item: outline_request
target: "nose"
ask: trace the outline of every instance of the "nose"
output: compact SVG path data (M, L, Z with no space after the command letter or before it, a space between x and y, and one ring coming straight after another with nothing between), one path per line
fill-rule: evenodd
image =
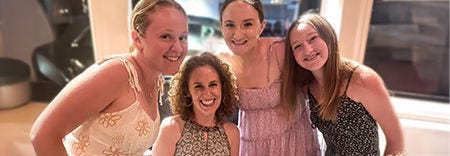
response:
M305 50L307 53L308 53L313 51L313 47L308 43L306 43L304 44Z
M171 48L171 50L178 52L181 52L183 49L183 43L179 40L175 40L172 45Z
M212 93L212 89L211 88L207 88L203 90L203 95L207 97L211 97Z
M233 38L238 39L240 39L243 35L243 30L241 28L237 27L235 31L233 33Z

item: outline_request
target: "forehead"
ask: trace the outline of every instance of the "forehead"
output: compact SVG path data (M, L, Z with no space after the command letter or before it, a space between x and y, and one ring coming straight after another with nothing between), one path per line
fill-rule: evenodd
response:
M252 18L255 19L259 19L257 10L254 7L247 3L240 1L235 1L233 2L232 2L227 6L223 12L222 17L223 20L229 20L248 19Z
M151 22L149 26L149 27L153 27L152 29L153 30L158 29L154 27L161 27L161 29L184 29L181 31L187 31L187 17L179 10L173 7L162 7L147 16L147 17ZM148 31L152 31L148 29L147 29Z
M312 33L316 32L316 30L310 25L306 23L302 22L302 23L297 24L297 26L295 26L292 30L290 35L292 36L294 35L298 36L298 35L302 36L306 36Z
M159 18L178 17L187 18L181 11L177 9L172 6L163 6L159 8L158 8L154 11L148 14L148 16L150 19ZM158 20L160 19L155 19Z
M194 79L199 79L206 78L206 76L209 76L218 77L218 73L217 72L214 68L209 65L205 65L197 67L195 69L194 68L190 74L191 80Z

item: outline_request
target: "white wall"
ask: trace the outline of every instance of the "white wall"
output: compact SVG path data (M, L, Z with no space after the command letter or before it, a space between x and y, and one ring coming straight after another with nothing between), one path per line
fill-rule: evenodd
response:
M96 60L98 60L107 55L113 54L124 53L130 52L129 51L131 43L128 31L129 29L128 15L131 9L131 0L119 0L115 1L105 0L88 0L89 7L90 13L90 22L94 49L94 53Z
M363 62L365 52L369 26L370 22L371 13L373 5L373 0L322 0L321 4L320 14L328 20L335 30L337 34L339 40L340 52L342 56L351 59L353 59L361 63Z
M18 59L25 62L32 68L31 60L32 52L36 47L46 43L52 42L54 39L54 33L41 6L40 5L37 0L0 0L0 13L2 22L1 27L1 38L4 42L0 43L3 56ZM34 74L34 70L30 73Z

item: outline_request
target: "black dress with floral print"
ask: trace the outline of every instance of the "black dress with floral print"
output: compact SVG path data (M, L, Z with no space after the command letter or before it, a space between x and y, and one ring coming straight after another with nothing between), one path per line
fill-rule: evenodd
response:
M379 147L378 128L377 123L370 114L360 102L355 101L346 95L351 76L350 74L344 94L344 95L339 98L339 101L337 117L335 121L323 120L319 115L318 104L308 88L308 96L311 113L310 117L313 127L317 127L323 135L327 146L326 155L341 155L345 156L350 155L380 155Z

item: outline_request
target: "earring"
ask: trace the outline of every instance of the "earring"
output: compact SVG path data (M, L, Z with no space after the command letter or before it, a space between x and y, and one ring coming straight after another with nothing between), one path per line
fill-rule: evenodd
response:
M189 107L193 105L193 100L192 100L190 95L186 95L185 98L189 99L187 101L191 100L190 101L190 103L183 104L187 107Z

